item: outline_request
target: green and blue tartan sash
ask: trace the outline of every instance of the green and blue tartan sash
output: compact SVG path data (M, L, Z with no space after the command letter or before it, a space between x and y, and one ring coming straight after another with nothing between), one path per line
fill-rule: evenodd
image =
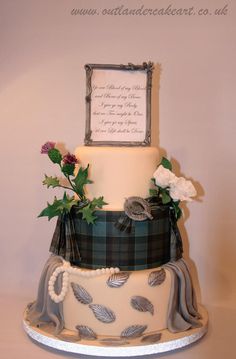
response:
M157 267L170 261L179 259L182 255L182 241L178 229L174 220L171 208L167 205L161 205L155 207L152 211L153 219L142 221L131 221L129 232L122 231L117 228L116 224L124 213L121 211L96 211L95 214L97 218L95 224L91 225L81 218L81 214L76 214L76 208L73 209L70 216L60 216L54 233L50 249L52 253L60 255L73 264L83 268L94 269L106 267L117 267L121 270L139 270ZM59 240L64 246L64 250L58 247ZM63 242L60 238L65 237ZM64 230L63 234L60 230Z

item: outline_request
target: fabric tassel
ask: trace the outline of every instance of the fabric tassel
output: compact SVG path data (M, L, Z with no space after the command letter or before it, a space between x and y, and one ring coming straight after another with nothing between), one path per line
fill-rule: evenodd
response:
M50 248L50 252L60 256L66 260L72 263L81 260L80 254L77 242L74 223L72 215L69 213L64 213L59 216L53 236Z

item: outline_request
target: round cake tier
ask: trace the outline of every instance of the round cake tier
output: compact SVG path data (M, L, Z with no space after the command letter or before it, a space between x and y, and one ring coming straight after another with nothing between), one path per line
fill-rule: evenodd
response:
M167 205L157 205L152 208L151 213L153 218L142 221L131 220L123 211L95 211L96 220L94 225L89 224L82 218L82 214L78 213L79 207L74 206L69 215L59 216L50 247L50 252L59 255L73 264L82 268L93 269L97 269L105 267L118 267L122 270L140 270L157 267L171 261L181 258L182 254L182 243L180 235L172 214L171 208ZM71 240L75 241L75 245L71 247Z
M104 267L118 267L122 270L140 270L157 267L166 263L171 260L176 260L180 258L182 254L181 245L182 247L181 239L176 231L178 230L175 224L172 220L170 207L166 205L161 205L152 209L153 220L136 221L132 220L122 211L95 211L96 221L94 225L89 224L82 219L82 215L77 213L77 207L74 206L70 216L59 217L53 237L50 250L53 253L61 256L75 265L83 268L92 269L98 269ZM69 246L64 254L63 248L62 243L70 243L70 238L76 241L77 254L73 255L73 259L69 259Z
M94 270L82 269L71 265L57 256L51 256L45 264L40 280L37 300L28 306L27 321L37 327L49 323L55 334L59 334L65 329L72 331L76 340L82 339L95 340L102 336L115 340L123 340L128 341L144 335L151 335L165 329L173 333L182 332L192 328L198 328L202 326L201 315L198 310L194 288L188 266L185 260L181 259L153 269L138 271L121 271L117 268L106 268ZM155 340L161 339L160 332Z
M131 196L139 196L145 198L149 196L149 189L151 185L150 179L151 180L158 164L159 156L157 148L153 147L105 147L83 146L76 149L75 154L78 159L80 164L85 167L89 164L90 177L93 183L88 185L86 189L87 193L86 194L89 199L102 196L108 204L105 208L107 210L122 210L125 199Z

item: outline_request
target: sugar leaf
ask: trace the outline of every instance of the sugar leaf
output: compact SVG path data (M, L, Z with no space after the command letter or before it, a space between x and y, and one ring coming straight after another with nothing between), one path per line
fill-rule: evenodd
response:
M172 170L172 166L171 162L167 159L168 158L162 157L161 164L164 168L169 169L171 172Z
M72 181L74 182L76 191L79 196L83 197L85 193L84 190L84 185L85 185L93 182L88 179L88 174L89 164L86 168L80 167L78 172L76 176Z
M95 209L91 208L90 204L86 206L79 210L79 213L82 213L82 219L86 220L88 224L94 224L94 223L97 218L94 214L93 215L94 210Z
M58 200L55 196L54 198L54 202L51 204L48 203L46 208L40 213L38 217L42 217L44 216L48 217L48 220L63 213L64 212L69 213L73 205L75 205L79 202L72 197L67 196L66 192L65 191L63 198Z
M73 197L69 197L66 193L65 191L64 194L62 201L61 199L61 202L62 210L69 213L73 205L77 205L78 204L78 200L77 200L72 196Z
M160 189L162 201L163 204L167 204L167 203L171 202L171 198L165 189L161 188Z
M102 196L98 198L93 198L93 200L91 201L90 205L94 210L96 207L101 209L103 206L109 204L104 201L104 197Z
M52 187L54 188L60 186L60 183L58 178L57 177L47 176L45 173L45 178L43 182L44 183L42 184L47 186L47 188Z
M158 191L155 189L149 189L149 195L152 197L157 197L158 195Z
M52 204L47 203L47 207L44 209L42 211L38 216L39 217L48 217L48 220L52 219L53 217L58 216L62 213L61 210L60 205L61 207L60 200L59 202L55 196L54 201Z
M172 203L173 209L174 207L176 222L182 215L182 211L180 207L179 208L180 201L175 201L177 202L172 201Z
M151 178L151 181L155 186L156 184L155 178Z

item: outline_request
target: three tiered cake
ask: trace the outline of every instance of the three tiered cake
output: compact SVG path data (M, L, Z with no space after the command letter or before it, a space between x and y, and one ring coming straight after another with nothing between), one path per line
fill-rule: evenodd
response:
M80 189L77 193L80 197L70 200L64 196L67 204L61 214L59 204L55 200L53 205L42 214L50 216L52 208L59 216L50 249L51 254L42 272L36 301L30 304L26 310L24 324L28 334L37 340L55 348L82 353L101 355L138 355L165 351L184 346L198 339L206 332L207 320L205 311L199 310L189 269L187 263L182 257L182 241L177 225L177 220L180 214L178 205L181 200L194 195L193 186L187 181L183 184L183 178L176 177L171 170L169 160L160 160L158 149L150 146L84 146L76 148L75 155L67 154L64 158L54 144L48 142L43 152L48 154L52 162L59 164L69 183ZM57 180L46 176L44 185L57 187L61 186ZM108 350L112 348L126 348L125 353ZM78 170L74 176L75 166ZM88 175L93 181L88 180ZM97 352L92 351L97 347Z

